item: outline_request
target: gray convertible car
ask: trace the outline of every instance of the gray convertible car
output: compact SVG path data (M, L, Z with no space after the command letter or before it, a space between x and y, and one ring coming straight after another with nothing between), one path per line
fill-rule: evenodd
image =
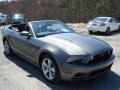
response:
M3 43L5 50L5 54L7 55L11 55L14 53L18 55L40 68L44 76L48 81L53 82L57 82L61 80L80 80L84 79L84 80L96 77L104 74L110 71L112 65L115 57L113 53L113 50L111 46L105 42L101 40L87 36L82 35L75 32L69 27L62 22L61 21L53 20L44 20L40 21L33 21L29 22L26 24L12 25L2 30L3 42Z

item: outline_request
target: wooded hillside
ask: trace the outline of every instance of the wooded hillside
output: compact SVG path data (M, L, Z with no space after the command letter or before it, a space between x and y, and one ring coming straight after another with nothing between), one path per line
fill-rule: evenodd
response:
M6 13L7 14L11 16L15 13L24 13L28 21L29 20L33 20L50 19L57 19L62 20L66 22L86 22L93 18L97 17L98 16L110 16L115 17L119 19L120 19L120 0L23 0L23 1L7 3L0 3L0 12Z

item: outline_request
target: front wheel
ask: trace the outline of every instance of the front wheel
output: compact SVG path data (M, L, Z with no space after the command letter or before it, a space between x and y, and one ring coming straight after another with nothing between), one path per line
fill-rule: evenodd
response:
M12 55L12 50L10 46L8 41L6 40L3 42L4 46L4 50L6 55Z
M47 80L50 82L55 83L55 82L59 82L60 80L60 75L58 67L56 63L53 58L49 55L45 55L42 57L41 66L42 72L44 76L46 79Z

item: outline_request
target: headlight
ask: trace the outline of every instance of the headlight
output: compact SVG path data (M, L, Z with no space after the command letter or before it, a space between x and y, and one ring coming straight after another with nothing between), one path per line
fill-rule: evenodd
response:
M69 57L67 61L65 62L78 65L81 64L86 64L91 60L92 56L88 55L83 55L79 56L73 56Z
M66 62L72 62L76 60L80 60L84 57L82 56L71 56L71 58L70 56Z

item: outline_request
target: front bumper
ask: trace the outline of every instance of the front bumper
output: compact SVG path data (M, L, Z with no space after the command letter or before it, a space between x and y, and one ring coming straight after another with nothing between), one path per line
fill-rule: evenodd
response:
M90 65L75 65L67 63L62 64L61 68L62 67L61 71L62 70L61 74L61 78L64 80L75 80L73 79L77 80L76 79L80 80L84 80L96 77L108 71L110 71L110 69L113 63L115 56L113 55L107 60L105 60L105 61L98 64Z

